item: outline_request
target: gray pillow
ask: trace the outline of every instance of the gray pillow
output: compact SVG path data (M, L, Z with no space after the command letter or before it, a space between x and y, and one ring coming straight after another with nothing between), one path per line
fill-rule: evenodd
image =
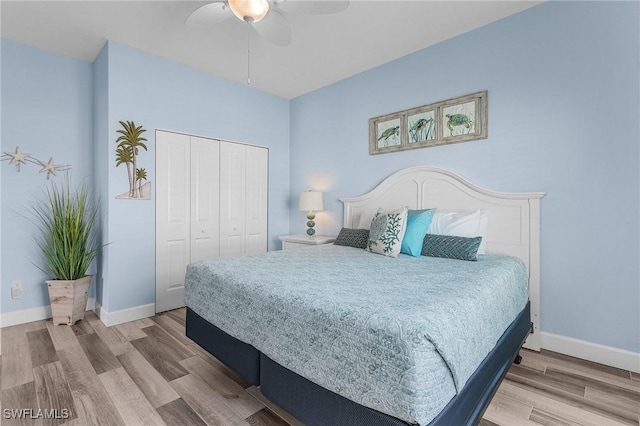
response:
M363 249L367 247L369 236L369 230L365 229L360 229L342 228L334 243L336 245L349 246Z
M482 240L480 236L471 238L454 236L450 236L430 234L427 233L423 241L422 255L427 256L448 258L472 261L477 261L477 252Z

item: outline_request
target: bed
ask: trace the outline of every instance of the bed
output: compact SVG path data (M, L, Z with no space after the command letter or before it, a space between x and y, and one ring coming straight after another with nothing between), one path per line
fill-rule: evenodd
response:
M480 210L490 212L486 236L487 255L479 256L477 263L423 256L388 258L349 247L327 246L254 255L241 258L199 262L189 266L186 279L187 336L260 388L262 393L308 425L337 425L476 424L526 338L528 348L538 349L539 297L539 203L543 193L498 193L484 190L445 170L429 167L414 167L396 172L364 196L344 199L344 227L353 229L370 222L378 208L391 209L407 205L410 209ZM461 285L451 286L452 278Z

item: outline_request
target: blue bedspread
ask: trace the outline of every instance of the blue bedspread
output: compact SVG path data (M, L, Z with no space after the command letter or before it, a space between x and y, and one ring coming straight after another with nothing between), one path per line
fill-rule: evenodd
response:
M477 262L401 255L395 259L348 247L328 245L252 255L238 258L197 262L188 266L186 281L186 304L199 315L229 334L253 346L278 363L323 387L361 404L412 423L425 424L431 421L463 385L525 305L528 298L527 273L522 261L513 257L493 255L480 256Z

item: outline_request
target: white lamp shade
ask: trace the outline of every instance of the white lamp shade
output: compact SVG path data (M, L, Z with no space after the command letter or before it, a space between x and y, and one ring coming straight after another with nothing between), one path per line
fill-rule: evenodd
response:
M323 201L322 192L314 191L308 191L300 193L299 200L299 210L304 211L317 211L323 209Z

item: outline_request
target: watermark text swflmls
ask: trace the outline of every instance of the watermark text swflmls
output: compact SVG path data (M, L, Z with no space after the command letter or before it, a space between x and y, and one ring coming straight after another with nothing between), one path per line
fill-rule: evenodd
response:
M56 419L68 419L70 416L70 410L66 408L60 409L35 409L27 408L13 409L5 408L3 411L3 418L8 419L49 419L47 420Z

